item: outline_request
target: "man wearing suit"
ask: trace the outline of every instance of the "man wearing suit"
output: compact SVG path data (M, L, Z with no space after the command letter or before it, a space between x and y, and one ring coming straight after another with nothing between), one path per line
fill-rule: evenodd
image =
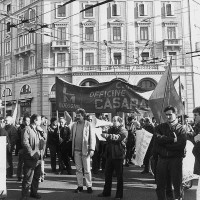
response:
M76 167L76 172L78 187L75 191L75 193L78 193L83 191L83 168L84 170L84 174L86 182L87 191L88 193L92 193L92 180L90 162L90 158L93 156L95 148L95 134L92 130L91 123L86 120L85 119L86 115L85 110L80 108L76 112L76 122L72 125L71 129L72 135L72 154L74 157L74 159Z

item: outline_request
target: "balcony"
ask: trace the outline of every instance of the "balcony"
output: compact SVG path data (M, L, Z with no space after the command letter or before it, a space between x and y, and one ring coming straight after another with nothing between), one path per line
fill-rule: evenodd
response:
M56 48L60 48L61 51L62 49L63 48L67 48L69 50L70 45L70 41L68 40L54 40L53 42L52 40L52 45L51 46L53 50Z
M179 51L181 47L182 49L182 39L165 39L164 42L164 49L172 48L171 49L173 50L175 48L179 48Z
M29 51L35 51L36 49L36 48L35 44L30 44L26 45L22 47L20 47L14 50L14 55L25 54Z
M148 64L144 65L86 65L72 66L72 72L105 72L112 72L114 69L117 72L122 72L139 71L164 71L165 69L164 65L159 64L149 65L151 64Z

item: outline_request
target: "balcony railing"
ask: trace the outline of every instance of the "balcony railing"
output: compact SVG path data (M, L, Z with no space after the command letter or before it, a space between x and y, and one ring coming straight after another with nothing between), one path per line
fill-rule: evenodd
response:
M56 41L52 41L52 47L69 47L70 45L70 44L69 40L54 40Z
M35 51L36 49L35 44L30 44L26 45L22 47L20 47L14 50L14 55L16 55L27 52L28 51Z
M179 46L177 47L182 46L182 39L165 39L164 42L164 46Z

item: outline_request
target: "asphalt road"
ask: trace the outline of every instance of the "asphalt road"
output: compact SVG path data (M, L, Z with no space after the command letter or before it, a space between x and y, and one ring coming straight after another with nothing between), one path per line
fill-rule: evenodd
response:
M44 182L40 183L39 192L42 196L42 200L104 200L109 200L114 199L115 194L116 182L116 178L113 178L113 188L111 197L103 198L97 197L98 194L102 192L102 190L104 183L104 174L100 173L97 175L93 175L93 193L89 195L86 191L86 187L84 193L76 194L72 192L77 188L75 172L75 168L73 165L73 171L74 175L66 175L68 174L59 175L51 173L50 166L50 161L47 157L45 165L45 171L47 174L45 178ZM136 166L132 165L128 167L124 167L124 198L122 199L129 200L157 200L155 190L156 186L154 182L153 176L150 174L146 174L144 175L139 173L144 169ZM18 200L21 195L21 182L17 182L16 174L13 179L7 179L7 200ZM195 196L197 185L197 179L193 183L193 187L185 191L185 196L184 200L196 200ZM15 171L16 173L17 158L18 157L14 156L14 161Z

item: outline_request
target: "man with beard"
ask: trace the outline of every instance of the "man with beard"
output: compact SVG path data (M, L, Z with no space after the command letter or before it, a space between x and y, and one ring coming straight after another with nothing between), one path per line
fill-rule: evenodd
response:
M184 151L186 144L186 132L182 125L178 123L177 115L177 111L176 107L172 106L167 106L164 110L167 120L167 122L161 124L156 127L155 132L156 133L155 140L157 144L158 159L156 171L156 182L157 186L156 191L158 200L166 200L166 196L167 180L171 180L171 184L173 185L174 191L175 200L180 200L182 197L182 162L184 155Z
M76 111L76 122L74 122L71 128L72 136L72 154L74 157L74 159L76 167L76 173L78 185L78 187L75 191L75 193L78 193L83 191L83 168L84 170L84 175L86 182L87 191L88 193L92 193L92 179L90 163L91 157L93 156L95 148L95 135L92 129L91 124L91 123L86 120L86 113L84 109L80 108Z
M4 129L7 131L9 140L10 141L11 149L10 151L7 151L7 159L9 166L9 168L7 168L7 178L12 178L13 176L13 160L12 153L16 144L18 136L17 134L17 130L13 124L13 118L11 116L7 116L5 120L5 125Z

